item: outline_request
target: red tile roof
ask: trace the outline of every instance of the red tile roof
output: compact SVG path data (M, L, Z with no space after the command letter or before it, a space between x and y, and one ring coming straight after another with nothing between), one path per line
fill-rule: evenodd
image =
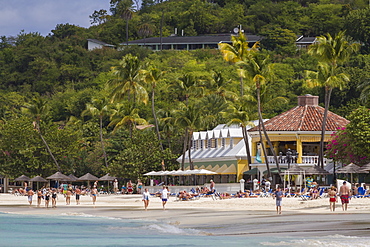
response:
M303 105L297 106L281 114L270 119L265 122L265 126L267 131L321 131L322 119L323 121L324 108L320 106L314 105ZM326 124L326 131L335 131L339 128L345 127L349 122L348 120L329 111ZM258 126L256 126L248 131L258 131Z

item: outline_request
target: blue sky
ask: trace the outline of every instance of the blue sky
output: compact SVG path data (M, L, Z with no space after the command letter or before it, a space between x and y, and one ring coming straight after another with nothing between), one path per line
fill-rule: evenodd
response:
M96 10L105 9L109 12L110 0L0 0L0 36L17 36L23 29L26 33L33 32L38 32L44 36L48 35L55 28L57 24L73 24L82 27L90 27L90 20L89 16Z

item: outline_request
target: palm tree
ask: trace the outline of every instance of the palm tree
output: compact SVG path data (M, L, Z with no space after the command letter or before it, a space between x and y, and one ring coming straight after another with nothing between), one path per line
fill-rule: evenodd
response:
M325 100L324 98L325 105L324 114L321 129L321 138L320 143L319 158L318 165L323 167L324 163L323 161L324 153L324 141L328 111L329 108L331 95L333 88L338 88L341 90L350 80L348 75L344 73L333 73L332 68L329 64L318 62L318 71L306 71L306 86L310 87L314 87L323 86L325 89Z
M202 123L202 116L201 112L199 108L192 104L188 106L182 103L180 103L179 109L175 111L176 117L175 124L185 129L184 144L182 164L182 168L184 171L184 165L185 153L187 149L188 151L188 155L190 167L190 169L194 169L194 167L193 163L191 159L191 150L192 144L191 146L193 132L200 128L200 127Z
M111 121L109 125L107 126L114 126L114 132L123 127L127 128L128 129L130 134L130 138L132 138L132 134L137 124L138 125L148 125L147 121L139 116L139 109L135 108L131 106L124 105L123 103L117 103L112 107L111 116Z
M104 161L106 167L108 167L107 155L106 153L103 136L103 121L104 117L109 116L110 110L110 106L105 97L102 99L92 99L92 102L86 105L86 109L82 112L82 116L91 115L94 119L96 116L99 120L99 126L100 140L103 153Z
M134 6L134 2L131 0L122 0L117 4L117 8L119 12L121 18L126 21L126 43L128 46L128 40L129 34L128 25L130 20L132 19L134 11L135 11Z
M224 60L231 63L236 64L239 62L248 60L249 56L257 51L258 49L259 42L257 42L251 47L253 48L249 48L248 44L247 39L243 32L239 31L239 32L238 36L231 36L231 38L232 44L225 43L221 43L218 45L220 50L223 55ZM244 71L239 68L237 70L240 80L240 95L243 96L244 94L244 84L243 79L244 75Z
M170 86L170 90L172 89L173 92L179 94L179 97L184 101L186 105L189 105L189 98L193 96L194 97L198 97L203 95L204 93L204 89L202 85L200 85L198 78L197 78L191 74L187 73L183 74L178 80L176 80L174 84Z
M361 90L360 99L365 105L368 101L369 103L370 87L370 81L369 79L367 80L358 86L358 88Z
M323 157L324 159L324 142L327 116L329 108L331 95L333 88L337 88L342 89L343 87L349 80L348 76L338 71L339 67L348 61L351 55L359 50L359 44L351 43L345 35L345 32L339 32L334 38L329 34L317 37L317 43L309 47L308 53L318 59L318 72L307 72L308 79L307 84L309 86L320 86L325 88L325 107L322 125L318 165L324 166Z
M234 92L227 90L227 86L231 83L231 80L225 80L223 76L221 71L213 71L212 73L212 77L210 81L206 81L206 88L208 89L208 93L211 94L219 95L221 97L226 101L227 100L234 100L238 97L237 96Z
M225 117L230 120L227 123L227 125L237 124L242 128L242 132L246 150L248 165L252 164L250 149L248 131L247 133L247 129L248 125L249 127L253 125L253 122L250 121L250 115L251 115L248 111L248 107L242 107L246 105L244 104L240 104L240 106L237 102L235 105L230 106L230 108L225 113Z
M142 20L142 24L138 27L138 32L139 36L143 37L144 39L144 47L146 43L146 41L145 41L148 36L152 35L154 27L152 23L152 19L149 16L145 15L144 15Z
M143 75L142 65L138 57L134 56L128 53L117 65L111 68L110 73L113 78L107 82L108 87L112 90L111 97L112 95L112 102L118 102L122 100L126 95L130 103L132 101L134 106L136 101L140 101L146 104L148 100L148 95L146 89L139 83L143 81L144 73Z
M144 79L146 83L147 84L151 86L151 92L152 108L152 112L155 124L157 136L160 144L161 150L163 150L163 145L161 141L161 138L159 128L158 120L156 115L155 106L155 90L164 73L165 72L163 72L156 68L152 68L145 72L145 79Z
M280 174L280 167L279 162L272 144L268 135L263 121L261 103L261 91L265 90L267 86L267 82L273 77L272 67L269 62L269 58L267 55L266 57L255 52L251 53L247 60L238 62L238 65L242 67L250 84L255 88L257 103L259 123L259 128L262 127L262 131L270 147L271 153L273 154L276 165Z
M41 98L34 98L31 104L25 105L22 109L22 111L26 114L31 115L34 119L34 120L33 124L40 137L44 144L48 152L56 166L58 171L61 171L61 169L49 146L45 139L43 135L40 127L42 119L43 116L47 113L48 109L47 101L46 101Z

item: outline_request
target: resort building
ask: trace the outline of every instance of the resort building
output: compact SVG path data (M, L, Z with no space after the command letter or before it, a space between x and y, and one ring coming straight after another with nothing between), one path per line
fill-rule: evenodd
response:
M220 177L220 182L237 182L243 177L243 173L262 177L266 169L266 158L272 171L276 170L276 164L274 158L269 150L266 140L262 139L267 150L267 157L265 157L261 151L260 145L259 126L252 127L248 131L252 157L252 163L248 165L245 145L240 127L220 125L213 130L197 132L193 133L191 153L191 159L195 168L202 168L216 172L222 176L215 175L214 177ZM294 164L304 168L312 167L318 163L321 134L321 126L324 112L324 108L318 105L319 96L305 95L303 96L298 96L298 105L295 107L283 113L268 120L264 121L267 132L278 158L280 166L283 170ZM350 122L344 118L329 111L326 125L325 136L326 143L338 129L346 126ZM190 167L189 162L188 151L185 156L186 170ZM182 155L177 160L181 165ZM329 161L324 159L325 166ZM252 169L257 173L251 173ZM257 151L260 157L257 158Z

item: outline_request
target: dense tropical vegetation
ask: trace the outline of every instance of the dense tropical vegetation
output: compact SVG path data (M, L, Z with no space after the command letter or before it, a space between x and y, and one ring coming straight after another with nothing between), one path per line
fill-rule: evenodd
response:
M369 28L370 9L366 1L339 1L331 0L279 1L259 0L255 1L225 0L203 1L199 0L167 1L143 0L141 6L130 0L111 0L111 10L96 10L90 17L93 25L87 29L70 24L58 24L49 36L44 37L37 33L20 33L15 37L1 37L0 48L0 151L0 173L12 177L23 174L47 176L58 170L79 175L90 172L100 176L108 172L112 175L134 179L139 178L147 171L162 169L162 160L166 169L176 169L180 166L175 159L191 147L190 137L194 131L211 129L220 124L237 123L244 127L252 120L272 117L296 105L296 96L308 93L320 96L320 102L325 108L353 121L345 133L345 137L339 137L343 131L338 132L338 141L348 138L352 153L360 158L362 164L370 161L368 146L369 120L365 110L369 107L369 89L370 67L369 45L370 33L363 31ZM184 30L185 35L228 33L236 26L241 27L247 33L262 35L267 38L251 50L246 49L247 40L235 37L231 46L220 47L223 54L218 50L204 49L189 51L169 51L153 52L147 49L136 47L121 49L103 49L87 50L87 38L95 38L117 46L122 43L139 38L169 36L175 29ZM328 52L323 49L325 42L335 41L340 38L342 47L352 47L353 41L360 45L358 53L347 52L343 58L333 50ZM295 35L320 36L323 41L309 50L298 50L294 45ZM360 138L355 132L357 127L366 136ZM347 157L339 153L338 157Z

